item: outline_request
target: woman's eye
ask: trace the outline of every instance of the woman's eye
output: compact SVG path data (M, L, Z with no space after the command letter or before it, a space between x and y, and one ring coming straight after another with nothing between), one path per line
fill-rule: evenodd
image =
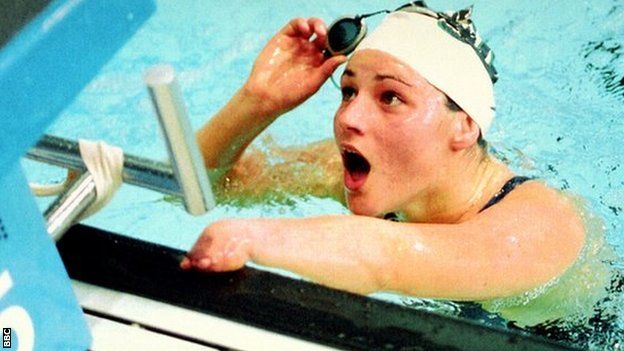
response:
M391 106L395 106L402 102L401 100L396 93L390 91L382 93L381 98L381 102L387 105Z
M348 101L352 99L355 95L355 89L354 89L350 87L344 87L341 89L342 95L342 100L344 101Z

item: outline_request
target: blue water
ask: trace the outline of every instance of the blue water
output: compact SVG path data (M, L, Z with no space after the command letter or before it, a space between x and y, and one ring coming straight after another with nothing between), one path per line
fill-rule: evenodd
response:
M519 173L538 177L561 189L568 189L586 198L595 212L605 220L608 240L621 258L613 265L624 269L624 160L620 143L624 133L624 4L616 0L527 2L508 1L427 1L435 9L456 9L474 3L474 19L477 27L494 51L500 78L496 85L497 117L487 138L495 152ZM101 139L121 147L128 153L156 159L166 159L166 152L142 79L143 71L152 64L168 62L176 68L193 127L198 128L221 107L245 80L255 57L267 40L293 16L317 16L329 22L339 16L396 7L405 1L319 1L311 2L273 1L230 1L224 6L215 6L216 2L159 0L157 12L68 107L48 132L70 138ZM222 205L202 217L190 217L181 207L164 200L161 194L124 185L109 206L86 223L127 235L187 250L205 226L214 220L225 217L294 217L347 212L342 206L330 200L309 197L296 199L288 204L269 204L240 208ZM332 137L332 116L340 100L339 93L331 84L326 84L313 98L276 122L264 133L281 145L297 145ZM63 174L58 170L26 163L34 181L58 180ZM610 340L605 347L616 349L618 340ZM376 19L368 22L374 28Z

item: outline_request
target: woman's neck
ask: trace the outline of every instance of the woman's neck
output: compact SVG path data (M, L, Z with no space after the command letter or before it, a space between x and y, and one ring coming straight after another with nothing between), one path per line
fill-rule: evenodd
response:
M444 176L440 177L441 181L426 190L401 211L409 222L444 223L459 223L474 217L513 175L506 165L486 154L485 156L479 152L471 152L462 155L458 155L459 159L449 163L454 166L445 169Z

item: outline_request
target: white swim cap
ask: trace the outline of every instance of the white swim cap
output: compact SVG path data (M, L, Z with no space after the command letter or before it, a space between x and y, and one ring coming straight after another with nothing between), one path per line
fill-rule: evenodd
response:
M438 19L420 13L403 11L396 11L389 14L378 27L359 44L355 52L367 49L373 49L382 51L391 55L410 66L431 84L444 93L454 101L479 125L482 135L486 133L494 117L495 104L494 100L493 81L495 77L495 70L490 65L494 78L491 78L482 58L477 53L474 47L450 34L448 30L443 29L445 19ZM482 44L476 33L472 38L477 40L477 45ZM491 54L486 46L486 57ZM466 10L469 16L471 10Z

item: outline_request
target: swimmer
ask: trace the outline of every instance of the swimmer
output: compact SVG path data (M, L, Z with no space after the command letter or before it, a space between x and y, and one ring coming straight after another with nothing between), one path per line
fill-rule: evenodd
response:
M538 180L517 176L505 165L489 155L483 139L494 116L493 82L496 74L491 65L491 54L479 39L465 11L451 15L439 14L421 6L414 5L390 13L376 30L361 41L350 58L338 52L328 56L328 27L319 19L293 19L270 40L256 59L248 80L232 98L196 135L207 167L227 169L231 177L247 177L248 186L259 185L260 191L270 191L249 169L245 151L254 138L278 118L313 95L341 63L348 63L340 80L342 99L334 118L335 147L322 143L294 150L288 157L329 166L321 167L329 194L345 203L353 214L294 219L232 219L218 221L207 227L180 265L184 269L221 272L241 269L248 261L289 270L326 286L364 294L385 290L414 296L460 300L483 300L519 294L544 284L566 271L577 260L585 240L585 229L577 209L569 199ZM289 175L288 168L274 171ZM386 219L400 217L400 222Z

